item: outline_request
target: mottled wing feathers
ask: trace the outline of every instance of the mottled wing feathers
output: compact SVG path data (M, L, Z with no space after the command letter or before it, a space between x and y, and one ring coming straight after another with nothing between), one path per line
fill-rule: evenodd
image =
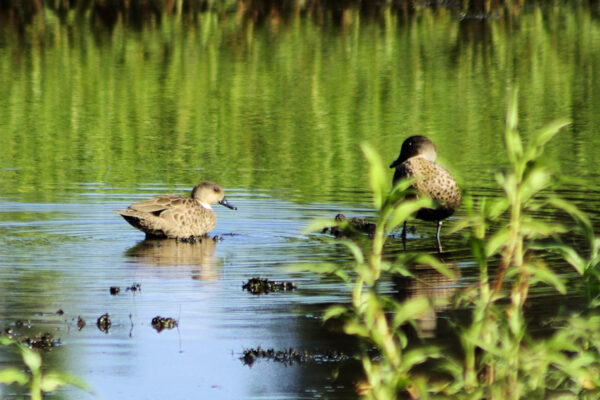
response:
M417 216L419 218L429 220L437 220L446 218L451 215L460 206L461 200L461 192L455 179L449 171L437 164L422 157L412 157L398 167L394 175L394 183L403 178L411 177L415 179L413 186L418 192L440 203L440 207L436 210L430 210L426 209L420 210Z
M129 208L130 209L142 212L151 213L155 213L166 209L170 209L177 206L191 206L195 201L193 199L175 195L162 195L130 205Z
M132 204L127 210L117 210L127 222L151 236L175 238L188 238L192 236L203 236L216 226L216 218L213 210L204 208L195 199L173 195L162 195L151 199Z

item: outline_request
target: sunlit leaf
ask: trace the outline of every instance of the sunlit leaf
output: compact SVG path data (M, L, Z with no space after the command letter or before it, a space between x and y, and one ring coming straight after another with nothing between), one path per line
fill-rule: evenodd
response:
M587 263L585 259L578 254L576 250L569 246L563 244L555 243L534 243L529 246L533 249L543 250L556 252L562 256L564 260L568 262L580 275L584 274Z
M357 263L361 264L364 263L364 257L362 249L354 242L349 240L340 240L339 243L340 243L349 249L350 251Z
M485 252L486 258L498 253L503 247L505 247L508 243L509 232L508 228L501 228L490 237L485 244Z
M536 132L533 137L533 140L536 147L541 147L545 145L549 141L562 129L571 124L570 120L565 118L561 118L556 120L549 123Z
M510 131L514 131L517 129L518 121L518 89L513 89L509 95L507 107L506 118L506 129Z
M431 310L431 305L429 300L426 297L420 296L419 297L411 298L407 300L403 303L397 305L395 309L395 314L393 318L393 326L398 327L402 325L406 322L413 319L421 317L422 315Z
M28 375L22 371L12 367L10 367L0 370L0 384L10 385L14 383L21 385L24 385L28 383L29 379Z
M323 315L323 320L326 321L332 318L338 318L348 312L348 307L341 305L335 305L327 308L327 309Z
M525 237L531 238L533 239L543 237L547 237L553 235L567 232L567 228L560 224L556 222L550 221L544 221L539 219L528 217L523 217L521 221L521 234Z
M561 278L556 274L552 271L548 269L545 265L540 263L536 264L529 263L524 266L530 275L532 283L537 281L542 282L554 287L559 293L564 294L566 293L566 288L565 284Z
M507 211L510 205L507 199L503 197L503 198L498 199L487 203L484 214L489 218L493 220L497 219L501 215Z
M412 214L416 213L419 209L424 208L435 208L436 206L435 202L428 198L421 198L423 199L409 200L404 202L399 205L393 210L391 219L386 225L386 229L385 234L388 235L399 225L408 219Z
M522 202L526 202L529 198L535 195L540 191L546 188L550 180L550 175L546 169L539 167L535 167L530 169L527 175L524 180L519 187L518 193Z
M336 227L340 224L339 223L333 219L317 219L313 221L304 229L304 233L321 232L325 229L329 228Z
M380 210L383 204L383 200L388 194L391 186L389 177L387 175L387 170L384 165L379 154L367 143L361 144L361 148L369 164L369 183L373 193L373 203L376 210Z
M41 385L41 389L45 392L53 392L63 386L67 385L76 387L85 391L89 391L89 388L86 383L82 380L71 375L67 374L59 373L51 371L45 374L42 379Z
M32 371L38 371L40 368L42 363L42 359L39 353L33 350L29 349L25 347L21 347L21 354L24 362L28 367Z

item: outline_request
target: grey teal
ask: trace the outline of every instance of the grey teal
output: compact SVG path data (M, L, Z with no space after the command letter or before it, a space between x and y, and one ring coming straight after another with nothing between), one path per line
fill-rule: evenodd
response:
M417 211L416 217L421 220L437 222L436 237L438 252L442 252L440 233L442 221L452 215L460 206L462 199L461 191L455 178L450 172L435 162L437 155L437 149L434 143L426 137L417 135L409 137L403 142L399 157L389 166L396 169L393 178L394 185L400 180L406 178L414 178L413 188L421 195L433 199L437 204L437 208L422 208ZM406 222L402 234L403 241L406 239Z
M216 224L216 216L210 204L218 203L231 209L237 209L225 199L223 189L217 184L210 182L202 182L193 188L190 197L175 195L160 195L147 200L132 204L126 210L116 210L129 224L146 233L147 238L167 238L186 239L203 236L212 230Z

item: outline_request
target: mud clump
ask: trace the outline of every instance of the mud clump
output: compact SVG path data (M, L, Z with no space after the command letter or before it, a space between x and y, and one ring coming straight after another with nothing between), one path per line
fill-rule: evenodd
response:
M3 335L6 337L31 349L36 349L45 351L49 351L61 344L60 338L56 338L50 333L39 333L32 336L26 336L16 335L13 328L9 327L3 330Z
M108 313L106 313L99 317L97 321L97 326L99 330L105 333L108 333L111 326L111 321L109 316Z
M242 285L242 289L247 291L253 294L267 294L272 292L283 291L291 291L297 288L293 282L289 282L283 281L282 282L272 281L258 277L250 279Z
M272 348L268 349L262 349L260 346L256 348L244 349L241 357L240 358L244 365L252 366L257 359L265 359L289 365L306 363L311 362L317 363L334 362L339 362L344 361L350 358L342 353L334 351L320 352L313 352L305 350L299 351L292 348L277 350Z
M141 291L141 284L137 283L133 283L131 286L126 288L126 291L136 292Z
M178 322L174 319L169 317L165 317L157 316L152 319L151 324L152 322L152 326L159 334L162 330L167 329L172 329L178 326Z
M376 224L361 218L354 217L348 218L343 214L340 213L335 216L336 225L324 228L321 233L329 233L337 238L352 238L359 234L366 234L370 236L374 235L376 228Z
M60 338L56 338L50 333L43 333L35 336L22 338L19 339L21 343L28 347L32 349L38 349L48 351L57 346L61 344Z
M78 316L77 323L78 330L81 331L86 325L86 323L81 316Z

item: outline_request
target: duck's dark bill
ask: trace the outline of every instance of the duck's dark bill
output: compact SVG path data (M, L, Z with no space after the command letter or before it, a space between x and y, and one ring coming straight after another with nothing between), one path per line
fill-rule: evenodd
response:
M224 198L218 203L233 210L237 210L237 207L236 207L232 205Z

